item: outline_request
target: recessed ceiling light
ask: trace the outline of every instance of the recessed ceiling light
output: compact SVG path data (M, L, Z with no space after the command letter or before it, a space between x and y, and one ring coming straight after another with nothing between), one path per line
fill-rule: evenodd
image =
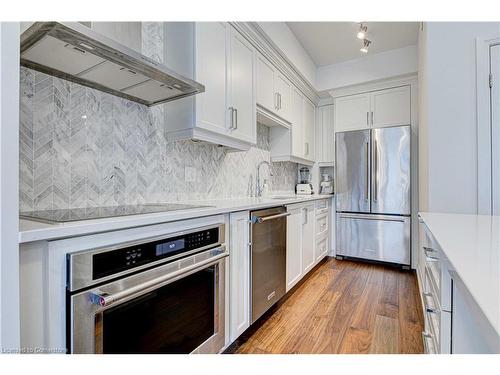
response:
M357 38L361 40L365 39L367 31L367 26L362 23L360 23L360 28L357 34Z
M368 53L368 48L371 42L371 41L367 39L363 39L363 45L361 49L359 50L364 53Z

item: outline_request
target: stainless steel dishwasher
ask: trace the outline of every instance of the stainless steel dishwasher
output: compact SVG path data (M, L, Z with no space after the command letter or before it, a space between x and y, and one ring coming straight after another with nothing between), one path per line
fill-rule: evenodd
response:
M251 312L252 318L252 324L260 317L286 293L286 238L287 218L288 214L285 207L275 207L251 212L251 265L252 269L251 278L252 308Z

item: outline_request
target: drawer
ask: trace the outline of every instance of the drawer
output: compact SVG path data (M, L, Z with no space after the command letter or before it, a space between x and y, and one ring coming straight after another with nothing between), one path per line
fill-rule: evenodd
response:
M440 289L441 279L441 263L439 255L439 251L429 246L423 246L422 251L424 252L425 264L425 268L429 270L431 279L435 286L437 292L439 293L441 288Z
M323 237L316 240L315 249L315 255L316 261L318 261L324 257L328 252L328 236Z
M316 203L316 214L319 215L328 212L329 205L327 199L323 199L321 200L317 200Z
M431 271L426 267L425 275L424 290L422 298L424 306L425 326L426 332L431 333L433 337L434 342L437 353L440 353L442 331L441 333L441 327L442 313L440 304L439 295L432 280Z
M328 215L326 214L324 214L320 216L317 216L316 221L316 235L320 235L324 234L328 232Z

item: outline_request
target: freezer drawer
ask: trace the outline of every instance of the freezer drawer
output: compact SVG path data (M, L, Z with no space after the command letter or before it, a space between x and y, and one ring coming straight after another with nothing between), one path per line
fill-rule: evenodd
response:
M337 255L396 263L406 265L410 265L410 217L400 216L356 214L337 213L336 222L337 229L336 234Z

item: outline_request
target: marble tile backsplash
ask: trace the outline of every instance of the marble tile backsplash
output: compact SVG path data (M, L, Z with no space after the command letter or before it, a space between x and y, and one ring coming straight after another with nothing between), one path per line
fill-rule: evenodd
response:
M162 202L194 199L210 199L252 196L255 191L256 167L263 160L270 161L269 128L257 124L257 145L246 152L231 152L212 144L187 141L171 141L166 137L164 107L160 105L151 108L67 81L25 68L21 68L20 113L20 211ZM161 24L149 22L142 25L143 53L158 61L163 55L163 34ZM270 179L270 189L276 191L292 191L297 178L297 165L292 163L273 163L273 175ZM195 182L185 182L185 167L192 167L195 171ZM261 170L267 175L267 167Z

